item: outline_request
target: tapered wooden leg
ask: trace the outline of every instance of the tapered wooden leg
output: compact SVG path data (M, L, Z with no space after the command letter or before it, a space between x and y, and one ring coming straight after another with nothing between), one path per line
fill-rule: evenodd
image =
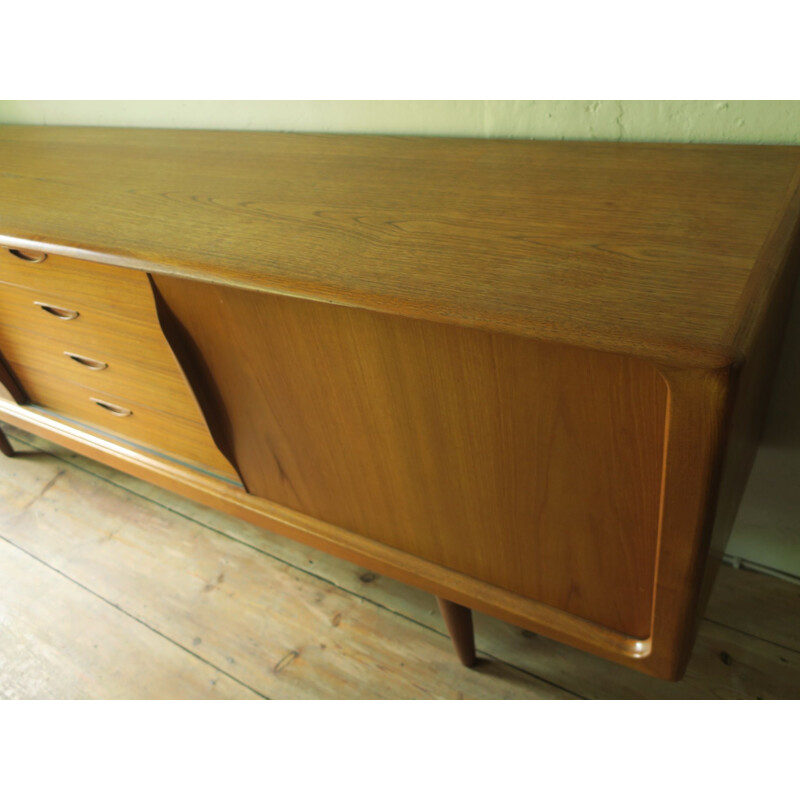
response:
M12 446L8 440L3 430L0 428L0 451L4 455L8 457L12 457L16 454Z
M476 660L472 614L471 609L441 598L436 598L447 629L453 641L458 658L464 666L470 667L474 665Z

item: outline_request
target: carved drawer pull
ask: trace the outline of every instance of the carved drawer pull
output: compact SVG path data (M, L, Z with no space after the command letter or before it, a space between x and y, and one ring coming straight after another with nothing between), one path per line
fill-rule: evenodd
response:
M108 367L107 363L77 354L65 351L64 354L77 363L89 369L97 371L102 370Z
M66 309L37 301L34 301L34 305L39 306L42 310L59 319L66 320L73 320L79 316L79 312L77 311Z
M28 263L38 263L43 262L47 257L48 254L30 250L25 250L14 248L8 248L8 251L17 258Z
M130 416L133 412L129 409L122 407L94 397L90 397L90 400L100 407L116 416L123 417Z

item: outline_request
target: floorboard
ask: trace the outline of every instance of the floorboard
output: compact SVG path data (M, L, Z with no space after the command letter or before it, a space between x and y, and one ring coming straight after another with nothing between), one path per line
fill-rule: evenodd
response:
M685 679L677 684L659 681L477 613L476 634L481 664L469 671L457 663L432 596L179 497L18 430L8 428L13 445L28 455L1 460L0 527L4 539L21 554L133 622L158 635L164 644L219 670L255 695L279 698L478 698L494 699L623 698L800 698L800 669L797 622L800 600L798 585L728 567L722 570ZM71 697L68 682L55 685ZM140 696L134 687L119 690Z
M0 678L0 698L9 699L257 699L258 695L244 685L164 638L161 634L118 610L108 603L7 542L0 541Z
M4 539L163 635L178 646L218 666L255 691L275 699L304 698L464 698L565 699L573 694L510 665L493 660L477 671L463 670L453 658L448 638L243 544L71 465L40 453L4 462L5 478L0 487L0 526Z

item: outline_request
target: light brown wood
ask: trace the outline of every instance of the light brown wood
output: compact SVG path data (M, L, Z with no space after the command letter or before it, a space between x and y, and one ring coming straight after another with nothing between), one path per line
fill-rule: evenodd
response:
M110 612L118 608L181 649L206 663L213 676L213 666L260 695L275 699L432 699L449 698L570 699L573 694L504 664L494 663L485 670L465 671L453 657L448 638L401 618L247 547L126 491L111 487L91 474L50 459L29 458L0 483L0 518L5 538L105 601ZM149 691L162 694L179 678L176 668L164 662L151 665L164 673ZM74 605L67 634L87 626L93 638L96 629L90 616ZM27 602L28 590L13 596L13 582L7 582L6 590L15 605ZM149 690L124 684L124 676L117 690L135 697ZM64 697L82 686L70 687L71 673L54 691ZM117 642L130 634L129 625L116 634ZM149 649L142 644L134 665ZM171 690L185 696L192 687ZM20 685L18 666L12 684ZM42 636L43 618L36 633Z
M215 447L196 402L159 328L150 284L145 274L127 270L114 290L113 274L121 270L54 256L39 263L20 262L6 252L3 277L20 281L28 278L33 289L0 282L0 347L15 382L23 388L16 402L31 402L73 418L80 424L92 425L238 481L236 473ZM94 403L91 398L137 410L126 424L117 422ZM73 352L109 365L101 371L89 370L66 355ZM76 311L74 318L64 319L42 312L42 304Z
M63 257L56 254L42 253L47 258L38 262L28 262L15 257L8 248L0 246L0 282L31 290L35 293L47 297L54 295L70 299L66 303L100 310L112 315L136 321L152 318L152 300L149 294L147 277L144 273L134 270L124 270L84 260Z
M487 656L516 666L586 697L628 699L711 699L731 697L797 698L800 691L800 661L797 654L797 620L800 613L800 593L796 584L725 566L720 569L685 677L679 683L665 682L612 663L480 613L475 614L479 650ZM445 633L433 596L296 542L203 506L34 437L15 430L16 438L57 454L60 459L158 504L301 570L320 576L329 584Z
M165 639L156 632L126 615L5 541L0 540L0 570L13 579L0 582L0 699L183 699L204 700L261 699L257 693Z
M202 355L210 384L221 394L222 408L208 409L207 416L229 419L228 449L249 491L270 501L583 618L633 638L647 639L650 631L667 386L653 368L619 357L331 306L155 276L155 282L168 307Z
M427 589L450 603L471 607L664 678L678 679L689 661L694 631L752 459L800 249L800 150L789 148L506 142L172 132L0 129L0 155L12 166L0 182L7 283L0 285L0 313L11 348L29 333L93 331L68 350L111 363L97 348L106 340L128 355L141 319L114 296L114 268L131 267L119 283L153 281L162 331L174 351L167 359L151 303L144 335L191 385L221 460L229 459L251 494L29 407L0 401L0 416L213 505ZM50 408L74 395L40 362L8 358L25 392L51 391ZM90 397L134 411L117 424L143 417L120 387L105 395L87 381ZM73 298L46 279L81 271ZM183 433L151 429L174 453ZM67 255L112 266L71 264ZM151 357L139 360L144 377Z
M60 353L67 350L80 352L89 350L93 356L108 361L127 361L146 374L156 373L174 378L177 371L174 358L160 333L153 310L151 318L120 317L101 306L85 306L62 294L60 289L53 289L47 293L0 284L0 311L2 322L0 329L0 346L7 358L22 361L25 354L44 339L50 342L50 349ZM35 301L44 301L56 306L78 309L80 316L71 320L63 320L44 313Z
M181 374L171 364L144 366L122 354L104 352L102 346L85 345L77 352L70 350L57 340L25 331L12 331L6 329L0 333L0 339L6 345L4 351L14 375L25 385L31 372L47 375L59 380L81 385L91 390L134 399L140 404L159 412L166 413L203 425L203 420ZM108 365L104 369L94 370L77 362L70 354Z
M685 679L677 683L657 680L477 613L475 617L481 664L473 671L462 670L448 654L445 628L432 596L180 497L16 429L10 430L16 448L39 456L23 456L16 465L0 466L0 520L17 517L23 504L31 503L15 532L38 544L37 554L114 604L152 626L164 640L180 642L207 662L268 695L267 685L281 687L274 696L347 697L391 696L402 697L513 697L543 695L542 679L584 697L630 699L797 698L800 681L798 653L778 645L795 631L800 599L794 584L723 566L708 608L716 622L703 621ZM277 580L292 591L285 607L277 608L275 595L247 577L250 573L270 584ZM81 504L88 495L96 511L91 528L81 522ZM296 658L273 643L311 642ZM263 572L259 562L274 563L287 577ZM60 675L61 696L69 696L70 684ZM85 635L93 626L78 609ZM166 537L175 545L165 551L158 542ZM48 591L46 579L36 584L40 595ZM441 647L431 649L430 638L439 636ZM48 635L45 617L37 635ZM110 679L102 688L120 692ZM224 581L216 583L219 566L224 570ZM429 662L417 662L420 649ZM755 636L742 632L752 625ZM156 684L169 678L155 675Z
M601 627L587 623L547 605L532 601L432 563L305 516L208 479L193 470L183 469L177 464L160 460L153 454L137 453L108 441L81 432L56 420L47 420L18 406L10 407L0 403L0 417L11 420L28 430L44 433L47 437L139 476L158 481L161 485L253 523L276 530L299 541L351 560L367 568L435 593L447 592L447 599L492 614L516 625L537 630L546 635L628 665L637 651L629 648L626 640ZM683 658L691 641L677 639L676 653ZM633 664L646 669L654 662L643 659ZM685 590L696 590L696 584L685 584ZM694 486L695 495L701 496L699 490Z
M611 356L388 317L367 312L156 276L154 282L166 308L201 355L207 381L220 395L219 403L206 409L207 417L228 419L227 449L250 491L277 503L632 637L631 654L643 658L639 667L664 677L679 678L687 664L700 594L734 384L731 370L655 370ZM238 326L243 335L221 337ZM520 623L539 630L536 619ZM615 578L615 567L630 570ZM620 385L635 391L623 397ZM216 325L207 322L215 309Z
M736 329L760 301L749 280L760 251L799 186L800 151L794 147L472 140L467 139L6 126L0 128L0 158L9 171L0 181L0 238L5 244L326 301L699 366L716 367L735 359Z
M24 371L24 383L30 402L88 428L108 432L124 440L145 445L153 450L196 464L223 474L234 476L227 462L212 445L207 429L200 423L154 410L130 398L107 394L59 379L32 369ZM122 407L133 412L127 416L118 416L99 403Z
M446 599L491 613L517 625L534 625L539 631L565 642L627 664L638 652L639 642L539 602L531 600L401 551L245 493L239 487L167 459L155 452L134 449L130 444L102 437L36 410L0 402L0 418L10 421L25 430L35 433L139 477L157 481L160 485L248 521L277 531L298 541L350 560L364 567L440 595L446 593Z

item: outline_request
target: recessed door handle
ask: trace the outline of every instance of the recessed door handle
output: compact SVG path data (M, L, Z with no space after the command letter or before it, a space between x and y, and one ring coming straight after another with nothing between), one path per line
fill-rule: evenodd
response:
M59 319L66 320L72 320L78 317L79 313L78 311L66 309L38 301L34 301L34 305L38 306L47 313Z
M77 354L65 351L64 355L68 356L73 361L89 369L97 371L102 370L108 367L107 363Z
M133 412L129 409L117 405L94 397L88 398L97 405L115 416L124 417L132 415Z
M18 249L16 248L8 248L8 251L17 258L28 263L38 263L42 262L47 258L47 254L35 251Z

